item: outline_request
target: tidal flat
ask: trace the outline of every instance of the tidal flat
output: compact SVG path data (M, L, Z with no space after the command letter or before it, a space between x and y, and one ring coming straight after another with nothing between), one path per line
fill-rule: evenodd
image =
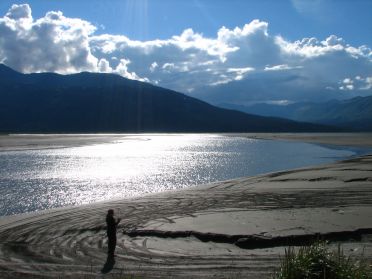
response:
M118 199L78 206L72 206L4 217L0 219L0 278L110 278L124 274L136 275L140 278L271 278L271 274L279 267L279 257L289 245L303 245L319 237L329 240L329 246L336 248L340 242L346 254L356 258L362 256L372 265L372 156L367 154L332 163L216 182L193 187L127 199ZM101 270L106 260L107 242L104 219L108 208L113 208L122 221L119 225L116 264L109 274L102 275ZM362 141L366 143L361 146L372 147L371 135L356 134L352 136L332 135L341 146L355 146ZM247 135L255 137L280 139L288 135ZM30 148L29 144L13 142L12 148ZM296 140L306 141L305 134L300 134ZM51 135L51 142L43 141L44 146L54 145ZM85 144L83 139L70 144ZM310 134L311 140L316 139L316 135Z

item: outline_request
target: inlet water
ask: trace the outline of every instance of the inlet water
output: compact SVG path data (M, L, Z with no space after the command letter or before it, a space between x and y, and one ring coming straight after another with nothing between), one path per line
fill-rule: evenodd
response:
M330 162L345 158L356 154L351 150L342 150L311 144L296 142L262 140L206 134L202 135L176 135L165 134L161 135L129 135L118 138L114 141L76 147L53 149L40 149L17 151L0 151L0 215L7 215L63 206L83 204L117 198L126 198L217 181Z

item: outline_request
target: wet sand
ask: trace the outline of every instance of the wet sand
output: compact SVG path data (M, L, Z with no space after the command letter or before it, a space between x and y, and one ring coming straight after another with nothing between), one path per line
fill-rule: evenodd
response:
M364 147L372 147L372 133L253 133L249 134L234 134L237 136L245 136L250 138L259 139L279 140L298 141L310 143L329 145L343 146Z
M87 205L5 217L0 219L0 278L119 278L124 274L136 274L144 278L270 278L273 271L278 267L280 257L287 245L311 242L316 236L322 236L336 246L341 242L347 255L360 256L364 250L364 257L372 263L372 154L336 163L214 183L177 191L166 192L133 199L115 200ZM107 240L105 233L105 213L111 207L123 221L119 224L116 263L107 275L100 272L106 262ZM342 145L352 145L357 136L344 138Z
M12 134L8 135L0 135L0 151L32 150L49 149L58 148L62 148L80 146L88 145L111 142L118 140L122 140L129 136L134 136L136 135L122 134Z

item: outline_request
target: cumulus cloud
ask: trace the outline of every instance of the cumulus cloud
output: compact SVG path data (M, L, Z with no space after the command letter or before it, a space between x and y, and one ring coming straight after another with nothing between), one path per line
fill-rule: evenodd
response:
M31 8L26 4L21 4L23 5L12 5L12 6L6 14L6 18L7 17L11 19L18 20L22 19L23 20L32 20L31 12Z
M367 46L352 46L334 34L322 40L314 37L290 41L280 36L270 34L268 22L257 20L232 29L221 27L214 37L207 37L191 29L184 30L181 34L162 40L139 41L131 39L123 35L95 34L96 27L89 22L82 19L68 17L57 11L51 11L41 18L34 20L29 4L12 6L0 20L0 62L22 72L43 72L48 71L66 74L84 71L115 73L127 78L150 82L168 88L187 93L214 103L224 102L245 103L256 101L275 102L282 100L290 101L349 97L355 95L372 94L371 82L372 70L372 50ZM294 1L299 9L305 5L303 1Z
M241 27L237 27L231 30L223 26L218 30L215 38L207 38L191 29L187 29L180 35L164 40L156 40L143 42L131 40L125 36L101 35L92 37L90 42L93 53L98 57L105 57L108 61L112 56L122 57L131 61L130 69L151 81L155 81L165 87L184 92L196 91L206 85L215 86L246 78L254 69L261 70L268 64L280 63L280 46L275 43L276 38L268 35L268 23L257 20L253 20L252 22Z
M65 73L81 71L92 71L96 70L97 64L97 58L91 54L89 43L89 37L95 31L95 27L88 22L83 20L64 17L61 12L49 12L42 18L35 20L32 18L31 9L26 3L22 5L13 5L5 16L0 19L0 61L22 72L34 72L47 71Z
M358 76L357 76L353 78L347 78L343 79L340 83L339 89L342 90L350 91L353 90L360 90L365 91L363 90L368 90L372 89L372 76L363 78L364 77Z
M120 59L120 61L119 63L113 72L118 74L129 79L132 79L141 81L145 82L149 82L150 81L146 78L142 78L138 76L135 72L129 72L128 70L128 66L131 62L130 60L124 59Z
M107 60L103 58L99 60L98 64L98 68L99 72L104 73L110 73L114 70L110 67L109 61L107 61Z

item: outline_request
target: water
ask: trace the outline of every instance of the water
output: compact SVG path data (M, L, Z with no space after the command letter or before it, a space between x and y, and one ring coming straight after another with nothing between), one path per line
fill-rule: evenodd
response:
M327 147L305 143L248 139L241 137L231 137L216 135L133 135L123 137L116 141L78 147L0 152L0 215L7 215L63 206L83 204L116 198L125 198L200 184L240 177L330 162L354 155L356 151L348 150L338 150Z

